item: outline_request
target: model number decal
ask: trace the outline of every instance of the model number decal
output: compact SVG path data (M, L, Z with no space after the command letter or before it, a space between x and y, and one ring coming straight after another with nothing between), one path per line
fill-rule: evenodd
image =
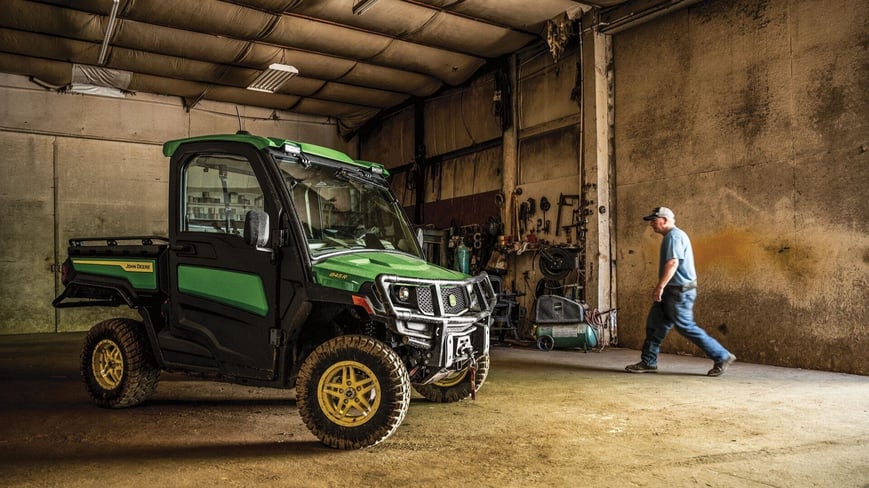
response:
M154 271L154 267L153 262L129 261L119 261L97 260L73 260L74 264L79 265L89 265L112 266L120 266L125 272L147 272L149 273Z
M348 279L348 275L346 274L334 272L330 272L328 277L332 278L344 280Z

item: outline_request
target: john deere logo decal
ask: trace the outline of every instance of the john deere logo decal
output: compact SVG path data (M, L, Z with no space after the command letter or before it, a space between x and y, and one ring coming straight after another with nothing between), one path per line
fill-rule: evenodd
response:
M73 261L74 265L93 265L102 266L121 267L125 272L144 273L152 273L154 270L154 266L153 262L147 261L124 261L102 260L93 260L75 259Z
M453 294L449 294L448 297L448 302L451 307L455 307L457 304L457 299L455 295Z

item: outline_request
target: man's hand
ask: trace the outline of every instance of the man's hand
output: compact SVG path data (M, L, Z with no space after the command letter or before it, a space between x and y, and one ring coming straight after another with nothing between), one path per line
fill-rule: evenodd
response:
M662 294L665 287L673 277L679 265L679 259L673 258L664 262L661 276L660 276L658 284L653 293L654 302L660 302L662 299Z

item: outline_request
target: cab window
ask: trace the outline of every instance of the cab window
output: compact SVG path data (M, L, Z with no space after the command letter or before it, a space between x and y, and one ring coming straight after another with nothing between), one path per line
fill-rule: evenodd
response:
M264 193L247 158L226 154L204 154L195 157L185 166L183 184L181 231L219 233L242 235L245 216L249 210L264 210Z

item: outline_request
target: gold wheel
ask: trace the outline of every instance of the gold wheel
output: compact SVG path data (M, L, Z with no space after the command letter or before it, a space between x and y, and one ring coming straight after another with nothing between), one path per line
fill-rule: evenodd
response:
M381 397L381 387L374 372L364 364L354 361L347 360L336 363L327 369L320 378L318 386L318 401L321 409L331 421L343 427L353 427L365 424L379 409Z
M385 344L371 337L359 335L346 335L333 338L318 346L305 360L300 369L296 386L296 398L300 414L308 429L326 445L341 449L360 449L375 445L386 439L398 428L406 414L410 401L410 380L406 369L397 353Z
M91 364L94 377L99 386L107 390L112 390L118 387L123 379L124 371L124 360L122 352L118 346L114 341L107 339L102 339L95 347L92 356Z
M424 385L414 385L417 392L429 401L441 403L450 403L460 401L471 396L471 382L468 376L470 368L466 367L463 370L451 373L437 381ZM488 375L489 367L489 355L487 354L477 358L477 366L475 374L475 389L479 390L485 382Z
M127 319L117 318L101 322L92 327L85 338L80 358L80 369L88 394L97 405L106 408L122 408L137 405L148 399L155 391L159 377L160 369L151 353L147 340L144 324Z
M467 368L460 371L452 373L437 381L432 384L444 388L449 388L459 384L464 381L466 377L468 372Z

